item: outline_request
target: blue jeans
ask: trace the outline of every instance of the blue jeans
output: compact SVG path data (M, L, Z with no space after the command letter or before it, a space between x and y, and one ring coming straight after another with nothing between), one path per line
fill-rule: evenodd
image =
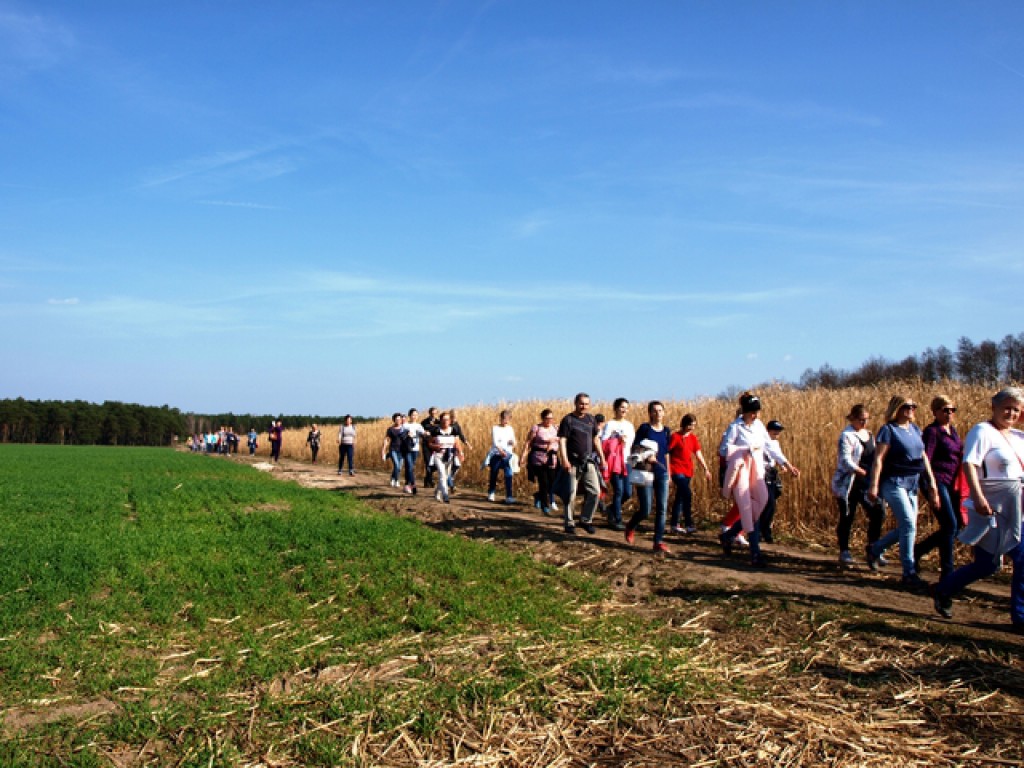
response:
M419 451L410 451L403 454L404 464L405 484L411 487L415 487L416 483L415 478L415 466Z
M880 494L898 522L897 528L887 533L877 542L871 546L872 555L879 556L894 543L899 542L899 551L904 577L915 573L914 554L914 545L916 534L916 524L918 509L916 492L912 493L897 484L893 478L888 478L881 483Z
M915 560L919 560L926 554L934 549L938 549L940 558L940 569L943 576L953 572L954 568L954 541L960 526L959 510L960 504L960 497L954 488L938 482L938 491L940 499L940 509L933 509L934 516L939 525L939 530L935 531L916 545L914 554Z
M632 491L629 479L628 474L610 474L610 480L613 491L613 501L610 519L613 524L621 524L622 520L622 508L623 502L629 498Z
M1000 570L1002 558L975 545L974 550L974 561L965 565L942 577L936 588L936 592L943 597L952 597L974 582L991 576ZM1018 627L1024 627L1024 542L1005 554L1011 562L1013 569L1012 573L1010 603L1010 615L1012 623ZM1022 524L1022 534L1024 534L1024 524Z
M655 504L655 523L654 544L657 545L663 541L666 524L668 497L668 473L661 473L655 473L652 487L637 486L636 490L639 504L639 509L633 516L627 526L627 530L633 530L651 514L652 490Z
M338 471L341 472L345 462L347 459L350 472L354 470L353 458L354 458L354 444L339 444L339 458Z
M691 478L683 474L674 474L672 478L676 491L672 512L671 524L673 528L679 526L681 518L685 520L685 526L693 527Z
M403 464L403 460L401 452L393 450L388 453L393 466L391 474L391 480L397 483L400 479Z
M511 455L506 455L504 458L497 454L490 458L489 470L489 478L488 493L494 493L496 486L497 476L499 472L504 472L505 495L509 498L513 497L512 489L513 473L510 464Z

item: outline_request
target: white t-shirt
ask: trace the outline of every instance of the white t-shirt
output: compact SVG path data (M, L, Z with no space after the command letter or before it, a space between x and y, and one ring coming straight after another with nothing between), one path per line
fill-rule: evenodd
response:
M421 424L417 422L407 422L403 428L403 432L411 438L411 443L410 452L418 452L420 449L420 441L421 437L426 431Z
M989 422L983 422L973 426L966 438L963 462L979 467L979 476L996 479L1017 478L1024 477L1024 432L1017 429L1010 429L1008 434L1001 433Z
M623 441L623 456L629 456L631 452L633 443L635 439L635 426L629 421L624 419L620 420L613 419L605 422L599 435L602 442L617 435L621 437Z
M493 449L502 451L506 454L514 453L515 441L514 428L510 425L503 426L495 424L492 428L492 445Z

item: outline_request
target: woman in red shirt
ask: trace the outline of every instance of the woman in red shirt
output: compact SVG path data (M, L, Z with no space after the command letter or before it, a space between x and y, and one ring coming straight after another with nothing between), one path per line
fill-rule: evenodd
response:
M692 498L691 481L694 471L694 457L703 468L706 480L710 482L711 474L703 456L700 442L695 432L697 417L693 414L686 414L682 419L680 429L672 434L669 441L669 466L672 480L676 490L672 511L671 528L674 533L695 533L697 529L694 525L692 513ZM680 526L681 516L685 521L685 529Z

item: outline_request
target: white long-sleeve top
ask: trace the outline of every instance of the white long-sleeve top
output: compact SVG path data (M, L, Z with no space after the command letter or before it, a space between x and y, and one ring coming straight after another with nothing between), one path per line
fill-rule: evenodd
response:
M763 478L765 466L765 455L769 456L775 462L784 466L789 464L784 455L778 449L777 443L771 439L766 428L759 418L749 424L739 419L730 425L723 440L726 458L730 459L740 454L748 453L753 459L757 476Z
M837 447L837 466L830 484L830 488L834 496L843 498L847 497L856 475L863 452L865 442L872 440L872 434L866 429L855 430L852 425L848 425L840 434Z

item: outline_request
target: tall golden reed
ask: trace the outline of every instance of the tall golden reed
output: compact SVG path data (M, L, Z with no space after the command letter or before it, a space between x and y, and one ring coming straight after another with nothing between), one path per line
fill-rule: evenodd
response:
M784 488L776 519L779 532L830 546L834 545L835 505L828 483L835 468L837 437L847 423L845 417L854 403L864 403L872 413L869 427L875 432L881 425L890 395L904 391L921 404L917 418L921 428L931 421L929 403L936 394L946 393L958 404L957 424L961 434L990 415L989 404L994 388L950 382L936 385L914 381L867 387L802 391L777 386L757 391L763 402L762 420L779 419L785 428L780 440L784 453L803 473L798 480L784 474ZM474 487L465 493L483 492L488 477L480 465L490 445L491 426L497 424L499 412L507 407L512 413L511 421L521 448L530 427L538 421L541 409L552 408L558 420L572 409L571 399L555 401L529 401L457 407L457 418L472 445L459 476L461 485ZM666 402L666 420L674 430L685 413L694 413L698 417L697 432L713 474L717 466L716 450L721 434L736 414L736 402L717 399ZM389 418L357 426L356 468L382 470L391 466L380 455ZM716 478L709 484L696 477L693 485L695 514L704 522L719 520L726 508L726 502L719 497ZM305 442L307 430L286 430L281 455L295 459L310 459ZM337 427L325 427L319 462L337 465ZM514 487L517 498L529 500L533 491L524 471L515 476ZM636 426L646 420L646 402L633 402L629 416ZM611 415L611 403L597 401L590 412ZM265 434L261 441L260 454L270 453ZM423 468L422 459L417 464L417 479L422 484ZM922 514L922 528L928 529L930 515Z

